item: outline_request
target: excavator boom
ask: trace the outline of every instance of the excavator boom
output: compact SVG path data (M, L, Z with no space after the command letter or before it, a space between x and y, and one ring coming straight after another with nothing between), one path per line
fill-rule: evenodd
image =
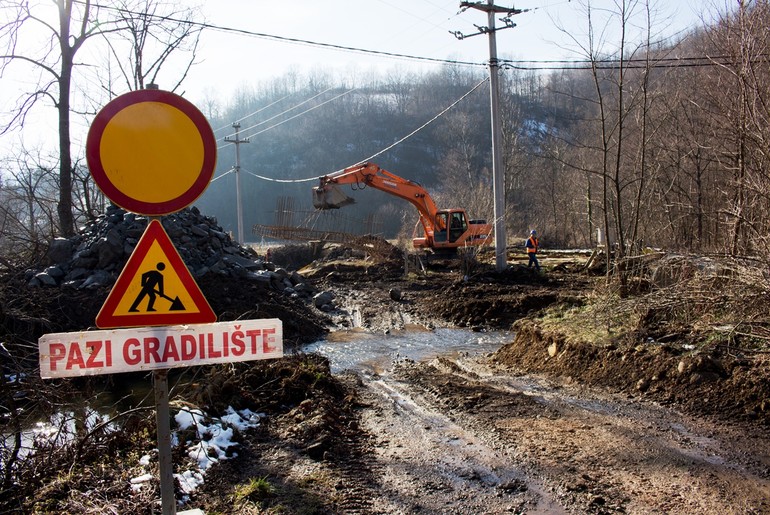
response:
M314 206L319 209L333 209L356 202L345 194L336 186L346 184L354 185L359 189L369 186L402 198L414 204L422 216L430 218L434 215L437 209L430 196L424 188L417 183L397 176L372 163L364 163L349 167L341 171L320 178L320 185L314 189Z
M318 209L336 209L353 203L356 201L341 191L340 186L344 184L351 184L356 190L369 186L401 198L413 204L418 211L425 236L413 238L413 243L416 248L426 248L434 250L449 250L453 251L462 246L476 246L486 243L493 227L483 221L470 220L463 209L439 210L427 191L417 183L403 178L389 172L372 163L362 163L320 178L319 186L313 188L313 205Z

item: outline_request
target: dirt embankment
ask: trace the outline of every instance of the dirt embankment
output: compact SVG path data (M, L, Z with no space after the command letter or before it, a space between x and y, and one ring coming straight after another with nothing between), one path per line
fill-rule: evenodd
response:
M494 357L495 363L518 370L541 374L565 382L605 388L614 392L621 392L684 410L693 415L707 415L725 420L759 423L766 426L770 425L770 383L768 354L732 355L718 349L701 349L697 352L677 344L662 344L642 341L635 345L620 346L611 344L600 347L586 342L572 341L562 332L542 329L535 320L523 320L515 325L516 336L514 341L501 349Z

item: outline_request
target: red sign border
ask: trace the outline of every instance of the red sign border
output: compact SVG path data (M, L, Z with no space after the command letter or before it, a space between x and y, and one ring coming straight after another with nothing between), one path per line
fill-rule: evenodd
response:
M191 102L172 92L146 89L129 92L114 99L101 109L90 126L86 144L86 156L91 175L99 188L111 201L129 211L150 216L159 216L179 211L193 203L206 189L215 171L217 150L215 136L206 118ZM102 164L100 148L102 137L109 122L123 109L142 102L155 102L167 104L180 110L194 123L203 141L203 162L198 176L190 188L174 199L162 202L147 202L136 199L122 192L109 178Z
M96 325L101 329L110 329L115 328L195 324L217 322L217 317L186 266L159 220L151 220L123 269L96 318ZM170 266L176 273L199 311L198 313L153 313L130 315L118 315L114 313L125 295L132 280L136 275L140 266L154 242L158 243L165 254Z

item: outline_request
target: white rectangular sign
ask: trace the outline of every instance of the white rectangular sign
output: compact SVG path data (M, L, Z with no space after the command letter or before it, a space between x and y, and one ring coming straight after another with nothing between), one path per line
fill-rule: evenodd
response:
M119 373L252 360L278 358L283 356L282 323L280 319L259 319L207 324L199 324L46 334L39 339L40 370L42 378L54 378Z

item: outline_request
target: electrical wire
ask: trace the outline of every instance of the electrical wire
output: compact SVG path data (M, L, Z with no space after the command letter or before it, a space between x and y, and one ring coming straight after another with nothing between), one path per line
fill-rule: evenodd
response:
M191 26L228 33L242 34L246 36L279 41L288 43L321 48L400 59L428 62L452 65L461 65L478 67L482 66L486 67L489 62L473 62L412 55L374 50L276 35L194 21L180 19L172 17L138 12L127 9L95 3L90 5L103 9L115 11L129 15L187 24ZM593 68L590 60L581 59L572 61L556 60L528 61L522 60L498 59L498 62L505 62L509 68L525 71L586 70ZM721 63L715 62L708 57L692 58L708 61L697 64L650 64L650 68L702 67L723 66L731 63ZM552 64L567 63L573 66L525 66L521 63L539 63L544 64ZM596 68L604 70L621 68L613 65L602 64ZM626 61L616 60L602 60L601 63L619 63ZM626 69L641 68L641 66L623 67ZM75 3L85 4L84 0L75 0Z
M395 53L367 49L281 36L193 21L139 12L117 7L94 3L91 6L135 16L140 16L179 23L184 23L204 29L214 30L229 33L235 33L258 38L269 39L291 43L373 55L403 59L455 65L480 66L487 66L487 62L472 62ZM498 62L505 62L512 69L527 71L588 70L593 68L591 60L544 60L538 61L499 59ZM655 64L664 61L656 60L654 64L649 65L650 68L676 68L725 66L733 63L733 57L725 56L712 58L706 57L680 58L665 59L677 64ZM615 63L619 64L622 60L601 60L602 64L595 68L605 70L619 69L619 66L614 66L608 63ZM567 0L529 9L531 11L542 9L547 9L570 2ZM526 63L535 64L565 64L565 66L525 66ZM696 64L683 62L690 59L698 59L704 61ZM624 66L624 69L630 69L641 68L641 66ZM75 3L84 4L84 0L75 0ZM729 62L716 62L725 59ZM761 63L767 62L760 59Z
M189 25L195 27L228 33L234 33L256 38L272 40L293 44L331 49L340 51L382 56L383 57L444 64L475 66L485 66L484 63L453 60L381 51L302 39L257 32L207 23L181 19L173 17L139 12L123 8L96 3L91 3L92 6L111 11L116 11L125 15L138 16L149 19L154 19ZM75 0L75 3L85 4L84 0Z
M272 178L260 175L250 171L244 170L248 174L260 179L271 182L280 183L301 183L306 182L315 181L319 179L319 177L313 177L302 179L280 179Z
M459 98L454 102L425 123L402 138L385 148L360 162L360 163L369 161L388 151L409 138L435 121L442 116L448 111L471 94L483 84L489 80L489 78L485 78L474 86L472 89Z
M235 171L235 168L232 168L218 176L210 180L210 183L212 183L226 176Z
M716 66L725 66L734 62L735 56L718 55L720 56L670 57L654 58L608 59L558 60L524 60L498 59L498 62L515 69L526 70L574 70L591 69L595 63L597 69L619 69L622 62L623 69L650 68L678 68ZM752 63L767 63L769 56L762 54L751 60ZM553 66L534 67L528 66L521 66L521 64L561 64L566 65L561 67Z
M298 108L307 103L315 99L331 90L336 88L338 86L331 86L325 90L309 98L304 101L289 108L263 121L258 123L242 129L243 132L250 130L265 124L272 120L281 116L293 110ZM221 140L235 136L235 133L224 136Z
M475 85L468 91L425 123L385 148L370 156L353 164L360 164L372 160L402 143L437 120L463 100L469 96L489 79L485 78ZM320 176L316 176L302 179L277 179L264 176L246 170L246 173L263 180L280 183L300 183L318 180ZM343 168L331 173L334 173L344 170ZM223 174L220 178L227 174Z
M274 101L267 105L234 121L231 125L226 125L214 130L215 133L228 128L232 128L232 125L238 123L267 109L282 101L291 96L291 92L283 97Z
M347 95L352 92L357 90L357 88L353 88L342 93L323 102L319 104L309 108L288 118L254 133L248 135L245 137L251 137L256 136L277 127L306 114L340 98Z

